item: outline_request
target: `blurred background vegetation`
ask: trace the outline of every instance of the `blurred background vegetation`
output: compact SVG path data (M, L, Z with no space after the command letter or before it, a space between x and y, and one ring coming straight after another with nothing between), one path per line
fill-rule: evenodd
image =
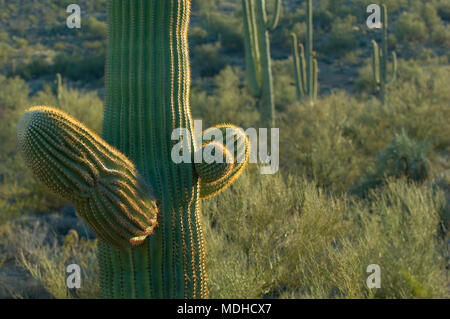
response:
M305 42L305 1L284 0L280 25L271 35L277 125L280 129L280 171L272 176L259 175L258 166L251 166L233 187L220 196L202 203L206 231L211 298L449 298L450 154L450 1L385 0L389 13L389 50L395 50L399 59L398 80L389 87L389 107L383 107L375 96L370 57L372 39L380 41L381 31L366 28L366 7L372 0L314 0L314 44L319 66L319 97L314 106L297 102L289 36L293 31ZM50 0L0 0L0 222L0 297L99 298L94 236L76 219L71 205L52 195L32 176L17 153L15 142L16 123L25 109L33 105L59 106L97 132L101 131L103 108L106 37L106 1L77 0L82 10L82 29L67 29L65 8L72 1ZM191 103L194 118L205 120L204 126L214 125L219 120L247 127L257 127L260 122L257 102L247 90L245 76L242 9L240 0L193 0L189 39L192 71ZM84 268L82 289L75 293L65 289L65 266L76 262ZM365 285L368 264L379 264L382 270L381 289L370 289ZM56 73L61 74L63 86L58 88ZM21 277L34 286L18 285ZM271 10L274 1L267 0Z

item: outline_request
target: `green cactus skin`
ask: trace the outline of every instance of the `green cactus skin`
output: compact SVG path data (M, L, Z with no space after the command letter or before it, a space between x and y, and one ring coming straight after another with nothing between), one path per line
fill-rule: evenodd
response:
M102 139L86 129L81 131L82 124L59 111L46 107L26 112L18 126L18 138L26 163L35 169L50 167L46 162L51 153L54 169L47 172L42 181L58 192L66 194L77 205L78 197L90 199L89 191L98 191L100 178L91 178L97 174L114 184L114 194L126 193L130 187L136 192L133 203L120 198L110 203L126 224L136 219L147 220L148 224L138 242L122 240L121 233L113 227L108 228L111 216L105 216L102 225L95 228L95 217L101 213L91 206L87 206L77 213L88 222L99 237L98 250L101 289L105 298L204 298L208 296L205 247L200 218L200 200L217 194L227 187L241 174L247 163L250 151L248 137L235 127L225 124L216 127L222 130L228 127L237 132L235 153L244 158L243 162L233 161L228 168L208 166L192 163L174 164L170 153L176 142L170 139L175 128L185 128L193 132L189 100L190 90L190 69L187 37L191 4L190 0L110 0L108 8L108 50L106 68L106 103L104 113ZM44 135L47 126L58 132L53 143L45 139L35 155L29 151L34 139L24 139L24 132L29 132L34 112L40 114L38 118L51 113L59 114L58 120L43 120L44 125L33 126L33 133ZM128 183L119 178L117 183L105 173L95 171L102 164L107 172L110 166L132 180ZM147 205L146 214L140 216L137 208L141 201ZM63 149L55 142L63 135L68 141ZM199 149L192 137L187 141L194 153ZM75 137L86 145L82 150L75 146ZM89 160L74 161L76 153L80 159L86 156ZM137 211L130 214L132 206ZM95 140L96 145L86 143ZM57 169L64 166L63 172Z
M391 77L392 78L388 79L388 69L387 71L388 63L388 18L386 5L381 5L381 20L383 33L382 36L382 43L380 49L378 45L375 40L372 40L373 51L372 56L372 64L374 80L376 90L380 89L380 94L383 106L387 104L387 84L392 83L396 80L397 72L397 57L395 52L392 52L392 68Z
M275 30L278 24L281 11L282 4L281 0L275 0L275 11L271 19L268 19L265 0L242 0L244 23L245 46L246 68L248 86L251 93L260 99L260 111L262 122L272 127L275 119L275 109L271 63L270 49L269 32Z
M312 0L307 0L307 22L306 45L306 53L303 44L298 42L297 37L293 32L291 35L291 41L294 69L294 74L295 78L297 95L299 100L305 99L309 99L312 104L317 97L318 85L318 74L319 70L317 61L314 57L313 48L313 21Z

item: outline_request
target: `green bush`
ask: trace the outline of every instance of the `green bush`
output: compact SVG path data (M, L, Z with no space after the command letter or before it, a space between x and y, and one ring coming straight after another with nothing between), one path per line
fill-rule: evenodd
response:
M332 25L330 34L327 42L324 49L329 53L334 52L338 53L352 49L356 46L356 40L353 28L356 22L356 18L352 15L347 15L344 19L338 18Z
M420 15L407 12L403 12L399 17L395 24L395 34L398 40L405 42L415 42L424 41L428 35L427 28L425 23L422 19Z
M421 182L425 181L430 175L430 164L426 154L429 152L429 145L424 142L418 143L412 140L403 132L396 135L391 143L375 156L374 168L364 178L360 185L358 185L354 191L358 194L365 196L369 190L384 184L389 179L400 178L404 178L408 181Z
M214 87L210 95L197 87L193 87L191 102L193 115L194 119L202 119L204 128L221 123L232 122L236 125L240 125L245 129L249 127L255 127L259 119L259 114L255 106L255 101L241 83L243 82L244 77L243 70L227 66L219 74L214 77ZM208 79L204 81L211 82Z
M192 51L192 64L194 72L198 72L201 77L210 77L215 75L225 66L226 62L225 57L221 53L221 47L222 47L220 42L216 42L214 43L209 43L195 46Z
M203 202L206 238L209 254L208 265L212 298L371 298L448 298L445 275L445 261L443 257L445 242L437 236L439 213L444 203L442 192L435 192L424 186L409 185L401 181L388 183L384 189L372 193L370 202L356 202L344 197L329 196L312 184L298 179L282 179L280 175L258 175L257 168L252 168L223 195ZM368 289L366 285L367 267L370 263L380 265L382 273L381 289ZM248 189L254 190L250 195Z
M93 18L92 16L88 18L86 25L87 30L88 34L89 37L96 38L106 39L107 33L107 24L104 22L97 20L94 16Z
M437 11L439 16L444 20L446 21L450 21L450 4L448 1L444 0L443 0L439 2L437 7L438 7Z

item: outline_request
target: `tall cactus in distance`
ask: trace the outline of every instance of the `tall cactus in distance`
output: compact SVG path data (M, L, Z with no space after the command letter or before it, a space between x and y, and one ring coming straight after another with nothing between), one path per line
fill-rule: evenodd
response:
M388 39L387 41L388 35L388 18L386 5L382 4L381 9L382 37L381 45L380 49L378 45L375 40L372 40L373 51L372 54L372 65L374 81L375 85L375 89L380 91L381 98L383 106L387 104L387 84L395 81L397 72L397 59L395 51L392 52L392 70L391 79L388 79Z
M190 0L109 0L108 5L108 49L106 69L106 99L102 137L98 136L76 120L59 110L48 107L33 107L21 119L17 128L18 143L28 167L53 191L73 202L80 217L85 220L99 237L98 255L102 293L107 298L205 298L208 294L205 261L205 247L200 217L200 200L214 196L229 186L245 168L249 157L249 141L244 132L235 126L222 124L213 128L221 132L227 129L227 145L198 141L192 133L184 137L182 151L205 152L208 147L224 155L234 154L234 161L222 163L175 163L172 158L175 142L171 137L175 129L184 129L193 133L189 99L190 91L190 70L187 38L191 4Z
M297 37L293 32L291 35L291 42L294 67L294 72L296 84L296 89L299 100L305 99L309 99L312 104L317 97L318 85L318 66L317 59L314 58L313 54L313 19L312 0L307 0L307 22L306 45L306 54L303 44L298 42Z
M60 73L57 73L56 75L55 86L56 96L58 107L60 106L61 101L62 97L62 93L63 87L62 78Z
M242 0L244 23L245 45L246 68L248 87L251 93L259 99L259 105L262 122L271 127L274 125L275 115L275 109L271 63L269 32L276 29L280 17L282 4L281 0L275 0L275 11L269 21L266 8L266 0Z

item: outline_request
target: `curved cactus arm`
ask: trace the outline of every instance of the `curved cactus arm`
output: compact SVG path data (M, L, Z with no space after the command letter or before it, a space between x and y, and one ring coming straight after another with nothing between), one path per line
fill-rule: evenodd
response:
M297 95L300 100L305 95L304 84L304 74L303 70L304 66L304 63L302 63L302 58L304 61L304 50L302 45L298 44L297 37L295 33L291 33L291 42L293 59L294 67L294 74L295 78ZM301 52L299 55L299 49L300 48Z
M300 53L299 59L300 63L300 72L301 86L303 91L306 96L307 94L307 89L306 80L307 82L306 73L306 68L305 51L304 47L302 43L299 43Z
M395 82L397 75L397 67L398 69L397 62L397 56L395 51L393 52L392 53L392 73L390 81L389 81L390 83Z
M372 61L373 77L375 85L376 90L377 89L379 84L380 84L380 64L379 49L378 45L375 40L372 40L373 51L372 56Z
M277 28L279 21L281 13L282 5L282 1L280 0L275 0L275 11L272 16L272 18L269 23L268 21L266 24L266 29L269 31L273 31ZM267 12L266 15L267 17Z
M231 173L234 166L234 161L227 162L227 158L232 158L232 154L228 150L223 144L219 142L213 141L214 142L205 143L199 151L203 154L209 153L213 158L217 154L219 154L220 161L215 161L214 158L208 159L203 155L203 161L200 163L196 163L195 166L196 171L200 178L203 183L212 183L217 182L227 177Z
M312 86L313 90L312 95L312 99L315 100L317 99L318 85L318 75L319 71L317 59L313 59L313 81Z
M57 194L74 203L79 216L86 221L97 235L107 243L117 248L126 248L140 244L152 233L157 224L158 209L151 188L143 182L133 163L122 154L71 116L57 109L43 106L38 106L29 109L22 117L17 126L17 134L18 146L26 163L42 182Z
M226 163L221 164L219 163L206 165L202 163L200 164L195 164L196 171L200 178L200 199L206 199L215 196L227 188L237 179L247 166L249 160L250 150L250 145L248 137L242 129L230 124L221 124L208 129L219 129L224 137L224 143L222 143L224 149L223 153L225 157Z

